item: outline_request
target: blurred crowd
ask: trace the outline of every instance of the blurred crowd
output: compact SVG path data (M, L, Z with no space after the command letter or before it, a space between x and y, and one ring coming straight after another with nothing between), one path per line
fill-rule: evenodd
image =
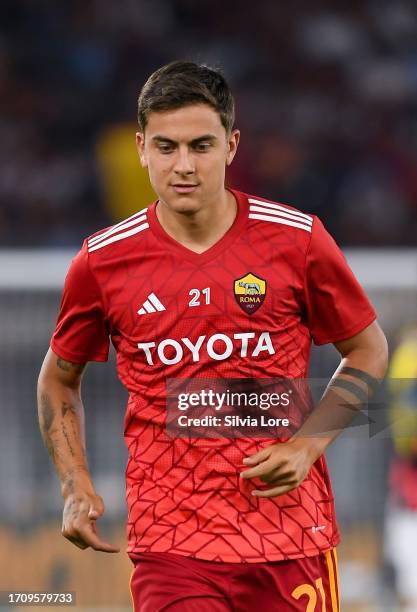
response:
M414 0L278 1L274 0L227 2L221 0L78 0L62 3L51 0L3 0L0 49L0 246L77 246L85 235L112 222L97 154L97 143L109 127L135 121L137 95L146 77L156 68L172 59L189 58L223 67L237 100L237 125L243 132L241 147L228 178L230 184L245 191L287 203L320 216L340 244L355 246L417 245L417 4ZM140 194L131 194L141 208Z

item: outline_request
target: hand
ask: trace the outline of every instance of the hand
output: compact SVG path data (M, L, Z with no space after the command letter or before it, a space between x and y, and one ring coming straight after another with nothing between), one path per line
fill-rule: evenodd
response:
M104 504L102 498L96 494L78 489L68 495L65 500L63 515L62 535L78 547L84 549L90 547L97 551L112 553L120 552L120 548L114 546L100 539L96 524L96 520L104 513Z
M239 474L243 478L248 479L258 477L264 482L272 486L264 490L253 490L252 495L259 497L273 497L287 493L301 484L307 475L311 466L317 458L312 441L307 438L298 438L282 443L273 444L253 455L243 459L243 463L250 466L255 466Z

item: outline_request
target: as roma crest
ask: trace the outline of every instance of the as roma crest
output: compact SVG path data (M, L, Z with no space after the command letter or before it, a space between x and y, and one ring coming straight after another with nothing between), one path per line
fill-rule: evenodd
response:
M267 285L265 280L251 273L249 273L244 276L234 281L234 294L237 302L244 312L248 314L254 314L264 302L266 293L266 287Z

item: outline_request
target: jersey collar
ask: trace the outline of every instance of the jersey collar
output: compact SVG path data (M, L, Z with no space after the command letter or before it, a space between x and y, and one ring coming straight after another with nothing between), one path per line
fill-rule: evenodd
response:
M248 218L248 211L249 207L247 195L236 190L227 188L234 195L237 202L237 213L234 222L224 235L215 243L210 247L201 253L197 253L189 249L173 238L163 229L156 215L156 208L158 201L156 201L149 206L147 215L150 228L160 241L165 242L165 247L175 252L182 258L200 264L212 259L231 245L234 240L239 236Z

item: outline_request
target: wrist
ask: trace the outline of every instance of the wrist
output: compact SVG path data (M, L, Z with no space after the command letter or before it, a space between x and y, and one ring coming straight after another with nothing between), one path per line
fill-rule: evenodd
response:
M89 493L95 494L94 486L87 468L83 466L80 466L72 469L66 473L61 482L61 495L65 500L69 495L73 494L80 489Z
M331 443L331 438L323 436L319 437L312 437L306 436L302 437L295 436L289 441L293 444L306 452L308 455L312 464L324 453L327 447Z

